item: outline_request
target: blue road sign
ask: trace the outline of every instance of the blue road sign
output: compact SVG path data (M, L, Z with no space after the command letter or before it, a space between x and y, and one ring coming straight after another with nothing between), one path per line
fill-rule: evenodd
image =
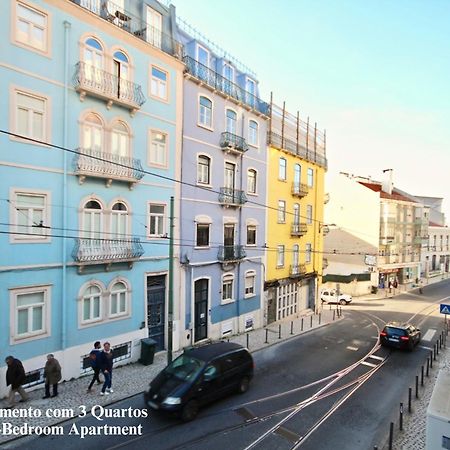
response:
M450 316L450 305L444 304L440 304L440 313L443 314L449 314Z

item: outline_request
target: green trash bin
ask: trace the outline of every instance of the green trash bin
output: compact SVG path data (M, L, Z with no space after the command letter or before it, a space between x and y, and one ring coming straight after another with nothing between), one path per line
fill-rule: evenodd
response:
M157 342L154 339L150 338L143 338L145 339L141 339L141 356L139 360L140 363L144 365L149 365L153 363L156 346Z

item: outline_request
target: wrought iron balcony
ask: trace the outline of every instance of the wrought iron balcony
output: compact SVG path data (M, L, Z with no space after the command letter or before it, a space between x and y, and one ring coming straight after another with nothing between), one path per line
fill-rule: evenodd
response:
M290 277L294 278L299 277L306 274L306 265L304 264L297 264L295 265L291 265L290 268L290 272L289 270Z
M109 0L70 0L74 3L86 9L114 25L157 48L162 51L180 60L183 55L183 45L161 30L149 24L143 19L132 14L124 9L121 5L117 5Z
M248 145L243 137L234 134L229 132L222 132L220 142L220 147L224 150L228 152L232 152L234 153L241 154L245 152L249 149Z
M246 253L243 245L227 245L225 246L219 246L218 260L222 262L233 262L241 260L246 257Z
M221 187L219 195L219 201L222 205L226 206L230 206L239 207L247 202L247 198L244 191L226 187Z
M291 226L291 236L302 236L306 234L307 232L307 224L305 223L298 223L294 222Z
M121 239L101 239L77 238L72 254L74 260L81 265L105 264L121 262L131 262L139 259L145 253L139 238Z
M307 184L297 182L293 182L292 185L292 195L296 196L301 198L307 195L309 191L309 188Z
M79 176L80 185L84 181L87 176L102 178L107 179L107 186L110 186L113 179L130 183L131 188L136 183L143 178L144 174L142 166L139 159L117 155L92 149L78 148L78 153L74 158L75 173Z
M108 109L115 103L130 109L132 115L139 109L146 100L142 92L141 86L130 81L122 78L86 63L81 61L76 64L76 69L73 78L73 83L76 91L80 93L80 100L83 100L87 94L106 100Z
M268 103L264 102L255 95L247 91L241 87L192 58L184 55L183 60L186 66L186 72L201 82L214 89L244 105L256 111L261 114L268 116L270 107Z

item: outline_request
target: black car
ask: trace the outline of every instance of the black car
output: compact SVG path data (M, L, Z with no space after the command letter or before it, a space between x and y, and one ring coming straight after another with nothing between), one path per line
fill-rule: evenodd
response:
M420 329L409 323L388 322L380 333L380 341L381 345L393 347L401 349L405 349L412 351L415 345L419 344L421 337Z
M254 363L251 355L247 349L235 343L220 342L195 348L188 349L158 374L150 384L149 390L144 392L145 403L151 408L155 410L178 413L183 421L188 421L194 419L198 412L199 407L235 391L241 393L246 392L253 375Z

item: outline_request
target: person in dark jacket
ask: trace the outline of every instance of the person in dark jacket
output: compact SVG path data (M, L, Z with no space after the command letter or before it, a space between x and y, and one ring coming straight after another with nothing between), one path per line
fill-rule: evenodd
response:
M87 390L89 392L90 392L95 381L97 381L97 384L101 384L100 377L99 379L100 367L100 361L99 361L101 350L101 345L100 341L96 341L94 344L94 348L90 353L89 358L90 356L90 360L91 366L94 372L93 378L92 379Z
M8 367L6 374L6 385L11 386L8 398L9 409L13 407L15 403L15 393L18 392L21 397L21 402L27 401L28 396L22 386L26 382L26 377L24 368L20 360L17 359L12 356L8 356L4 359Z
M105 342L103 351L99 354L99 363L100 369L105 379L100 395L109 395L109 393L113 393L112 384L113 355L109 342Z
M45 365L44 371L45 385L45 395L43 398L45 399L50 397L50 385L52 385L53 389L53 394L51 397L56 397L58 394L58 382L62 379L61 371L61 367L58 361L52 353L47 356L47 361Z

